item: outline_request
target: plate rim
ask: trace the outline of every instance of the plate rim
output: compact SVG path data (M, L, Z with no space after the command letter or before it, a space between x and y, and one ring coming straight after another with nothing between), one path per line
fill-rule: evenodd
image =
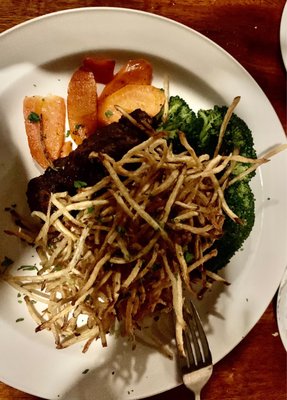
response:
M280 43L281 54L283 63L285 67L286 72L287 70L287 1L286 1L282 11L280 23L279 33Z
M165 21L170 24L171 23L192 32L194 34L207 41L214 46L221 52L225 54L231 60L236 63L247 76L256 84L258 88L265 97L269 104L273 110L279 121L279 119L271 103L260 87L250 73L230 54L224 49L211 39L210 39L201 33L181 23L163 16L144 11L127 8L113 7L79 7L81 8L76 8L58 11L39 16L28 20L21 23L4 31L0 35L0 41L2 36L9 34L15 30L41 21L43 19L52 18L58 15L62 15L70 13L86 12L93 11L107 11L131 13L140 14L144 14L150 17L157 19L161 19ZM224 357L237 346L239 342L222 357ZM257 318L253 326L258 322ZM250 330L249 328L247 334Z
M281 338L282 345L284 346L286 353L287 351L287 313L285 307L286 305L287 307L287 265L286 265L278 290L277 296L276 309L277 324L280 338Z

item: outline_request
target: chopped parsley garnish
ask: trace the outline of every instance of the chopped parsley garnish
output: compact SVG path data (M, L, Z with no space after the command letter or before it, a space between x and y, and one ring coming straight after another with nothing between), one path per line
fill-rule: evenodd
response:
M83 181L77 180L75 181L74 182L74 187L78 189L79 188L86 187L87 185L87 183Z
M29 121L33 123L36 123L40 121L41 119L41 117L36 113L32 111L29 115L28 118Z
M92 213L94 210L94 206L90 206L92 207L88 207L87 211L89 212L87 213Z
M18 318L17 320L16 318L16 323L24 321L24 318Z
M70 130L67 130L66 133L66 135L64 136L69 137L70 135Z
M105 115L108 119L109 118L113 116L113 112L111 110L107 110L105 113Z
M75 130L79 130L79 129L84 127L84 125L82 124L76 124L75 126Z
M193 254L187 251L185 251L184 254L184 256L186 263L190 263L193 259L194 258Z

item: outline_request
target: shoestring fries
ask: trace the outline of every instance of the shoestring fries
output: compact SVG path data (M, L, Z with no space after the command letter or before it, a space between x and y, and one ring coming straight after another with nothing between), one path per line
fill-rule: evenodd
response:
M205 154L197 156L187 141L183 132L178 135L185 151L175 155L163 132L151 136L144 142L127 152L121 160L116 161L105 153L91 153L89 157L97 157L106 169L107 176L93 186L79 189L77 194L71 196L66 192L52 194L47 214L33 212L34 216L42 222L41 228L33 240L40 258L40 268L36 275L24 273L12 274L8 268L3 278L23 295L29 311L37 326L36 331L49 330L54 336L56 347L62 349L84 340L83 352L87 351L94 340L100 339L103 346L107 345L107 334L114 332L116 326L120 326L121 333L135 341L144 319L157 313L174 311L176 318L176 334L178 344L182 343L182 331L184 324L182 315L183 291L184 286L196 296L198 288L203 289L209 286L214 280L223 281L217 274L205 270L204 263L217 255L215 241L222 236L225 217L241 222L228 206L223 192L232 182L229 178L232 167L238 162L248 162L254 169L268 160L264 158L255 160L246 159L235 153L227 156L217 154L212 158Z

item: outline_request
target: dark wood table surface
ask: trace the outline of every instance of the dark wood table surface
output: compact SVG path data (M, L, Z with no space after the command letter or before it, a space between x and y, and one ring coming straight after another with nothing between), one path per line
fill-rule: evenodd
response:
M70 8L93 6L123 7L146 11L167 17L182 23L200 32L221 46L237 59L254 78L261 87L271 102L286 132L286 74L280 53L279 31L281 15L286 0L138 0L82 1L78 0L38 1L0 0L0 33L22 22L47 13ZM286 353L279 337L276 319L276 293L268 308L253 329L235 349L215 366L213 376L202 392L202 399L207 400L261 400L265 398L269 400L286 400L287 396ZM35 400L39 398L19 391L0 382L0 400ZM182 386L150 398L152 400L193 399L192 393Z

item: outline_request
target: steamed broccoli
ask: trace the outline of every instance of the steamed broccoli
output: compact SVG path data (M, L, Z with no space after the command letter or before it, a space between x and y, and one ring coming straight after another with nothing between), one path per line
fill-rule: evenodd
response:
M238 149L240 155L250 158L256 158L256 152L254 148L254 144L252 134L246 123L235 114L233 113L224 135L220 151L220 154L227 155L234 151L234 149ZM203 125L196 142L196 149L200 154L207 153L211 155L213 154L216 146L221 125L227 110L227 107L223 106L222 107L214 106L214 108L209 110L199 110L198 117L203 121ZM232 175L238 175L250 166L247 164L238 163L232 172ZM243 179L250 180L254 173L248 175Z
M215 272L226 265L237 251L241 248L243 243L247 239L251 232L255 221L255 201L253 193L248 182L243 180L235 183L228 188L225 192L225 197L229 206L237 215L241 219L242 224L236 223L229 218L225 218L223 229L224 234L221 238L217 240L215 246L218 251L218 255L205 264L206 268L214 271Z
M187 139L198 155L207 153L212 157L217 144L220 128L227 110L225 106L216 106L212 109L206 110L199 110L197 115L189 107L185 101L178 96L170 97L168 115L166 121L157 125L157 130L166 130L169 134L169 140L172 141L175 151L181 151L182 149L177 133L180 130L186 134ZM254 173L251 173L242 180L231 185L225 192L225 197L229 206L238 216L243 224L234 223L230 218L226 218L224 224L224 232L222 238L216 241L215 245L218 250L218 255L207 263L206 267L211 270L215 271L225 266L236 252L241 248L243 243L249 235L253 227L255 218L255 200L249 182ZM223 155L228 155L236 149L238 149L240 155L250 158L256 158L256 154L252 134L245 122L233 113L227 126L219 153ZM232 172L233 177L239 174L248 168L248 164L237 163Z
M166 120L164 122L160 121L156 128L157 131L164 131L168 132L168 140L172 142L174 151L179 152L183 150L183 148L178 138L178 131L184 132L189 141L192 147L196 145L195 139L198 135L202 127L202 121L198 119L195 113L188 105L183 99L178 96L172 96L169 101L168 115ZM158 116L161 118L161 115Z
M169 138L173 143L174 152L178 152L183 150L178 138L177 132L182 130L185 134L190 144L196 151L198 155L206 153L212 155L217 144L220 128L227 110L226 106L216 106L212 109L204 110L199 110L197 114L193 111L183 99L178 96L170 97L168 115L166 121L162 122L157 126L157 130L163 130L169 132ZM250 158L256 158L256 153L254 146L252 134L246 123L235 114L233 114L228 124L220 150L220 154L227 155L237 149L242 156ZM247 164L237 163L232 173L233 176L238 175L250 166ZM250 180L254 173L248 175L244 178L246 181Z

